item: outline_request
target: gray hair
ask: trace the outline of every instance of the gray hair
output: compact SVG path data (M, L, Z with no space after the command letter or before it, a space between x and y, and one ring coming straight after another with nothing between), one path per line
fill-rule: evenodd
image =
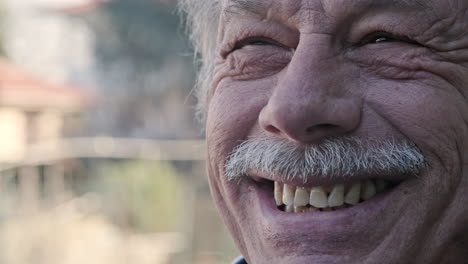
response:
M350 177L354 175L408 175L416 175L426 167L424 156L414 143L407 140L390 139L382 141L365 140L355 137L344 137L325 140L318 145L298 146L285 139L264 136L259 138L254 138L244 141L235 148L227 159L225 167L225 175L230 180L238 180L253 170L288 179L300 179L306 182L309 177Z
M194 90L198 101L197 106L196 116L199 121L204 122L206 117L206 104L208 88L213 79L214 63L217 47L216 40L218 33L218 28L221 5L220 0L179 0L179 9L185 17L185 23L189 37L193 46L195 58L195 63L198 69L198 76Z

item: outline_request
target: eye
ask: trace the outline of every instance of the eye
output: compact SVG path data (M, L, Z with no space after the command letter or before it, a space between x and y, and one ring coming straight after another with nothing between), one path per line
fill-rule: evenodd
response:
M405 41L409 41L404 39L406 37L400 37L387 32L375 32L368 35L361 41L361 45L370 44L376 44L392 42Z
M282 45L275 41L271 39L263 37L250 37L246 38L237 42L234 47L233 50L237 50L247 46L266 46L271 45L282 46Z
M376 43L390 42L395 41L395 39L387 37L388 36L379 36L381 37L377 37L373 39L370 43L373 43L378 44Z
M388 32L380 31L378 32L374 32L368 35L362 39L359 43L360 47L361 46L368 44L375 44L388 43L399 42L408 44L413 45L422 46L421 44L408 37L403 35L393 34Z

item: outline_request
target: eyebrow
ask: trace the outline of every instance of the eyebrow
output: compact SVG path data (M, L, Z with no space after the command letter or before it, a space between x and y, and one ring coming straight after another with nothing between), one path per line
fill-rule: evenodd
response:
M242 14L259 15L263 15L268 7L270 5L268 5L263 2L254 1L250 0L230 0L228 5L227 6L224 10L225 13L232 14L238 14L236 15Z

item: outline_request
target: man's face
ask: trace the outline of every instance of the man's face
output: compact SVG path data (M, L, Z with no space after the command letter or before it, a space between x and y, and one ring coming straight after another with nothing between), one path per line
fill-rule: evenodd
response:
M403 0L303 0L224 0L219 39L220 50L213 82L209 92L207 128L209 180L216 204L248 263L273 263L444 263L463 263L456 259L466 246L465 242L468 236L468 177L467 173L468 151L468 0L429 1ZM393 170L362 174L336 175L339 171L326 177L315 174L299 181L290 175L276 175L269 169L253 168L234 180L227 180L225 165L230 155L241 142L263 138L301 148L311 146L320 148L324 141L352 138L367 142L411 142L421 151L428 166L417 174L398 174ZM344 185L343 197L355 185L361 185L359 203L325 207L304 205L299 213L289 212L294 207L276 206L273 189L274 181L279 186L286 184L302 189L308 196L313 188L320 197L324 191L329 203L334 187ZM363 192L371 190L369 182L375 185L379 182L388 184L384 190L368 199L362 198Z

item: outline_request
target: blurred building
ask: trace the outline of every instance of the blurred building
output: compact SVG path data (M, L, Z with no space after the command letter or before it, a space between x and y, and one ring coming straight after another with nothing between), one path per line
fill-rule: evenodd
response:
M141 138L164 139L181 139L201 137L193 117L193 107L194 101L191 95L194 74L190 52L175 10L175 0L30 0L26 1L10 0L3 0L7 10L4 47L6 54L12 61L49 80L65 82L70 81L95 90L99 94L105 94L99 104L88 110L87 136L100 135Z
M53 11L78 5L82 6L92 1L86 0L28 0L24 1L12 0L2 0L5 16L3 30L4 40L4 47L7 57L17 65L21 65L26 71L35 73L45 80L59 82L66 82L85 71L93 65L92 34L83 22L70 19Z
M87 98L84 94L77 89L70 86L53 84L29 74L4 60L0 60L0 146L0 164L11 163L20 163L26 154L29 146L39 142L57 140L69 133L75 128L77 128L77 116L86 104Z
M203 156L202 148L195 148L183 140L190 139L202 139L193 117L193 100L191 93L194 78L193 59L175 8L176 0L0 0L5 10L3 47L5 55L14 65L21 65L21 70L8 64L1 70L0 97L0 163L15 163L19 166L7 166L0 178L0 220L6 220L0 226L0 263L22 264L37 263L59 264L92 263L144 263L199 264L228 263L238 252L221 224L211 203L202 160L187 158L195 149L198 156ZM67 150L73 144L76 156L68 156L72 151L49 151L54 144L35 145L65 136L62 143ZM91 107L81 108L80 93L88 93L101 95ZM83 127L79 134L72 116L82 112ZM25 164L18 162L25 153L41 158ZM11 216L23 206L36 213L22 213L23 219ZM54 83L74 83L81 90L77 92L73 88ZM162 162L151 156L173 156ZM148 228L157 221L161 222L159 230ZM132 153L125 158L119 155L121 150ZM178 226L174 230L167 228L165 222ZM26 150L29 145L37 146L31 151ZM89 208L100 208L91 214ZM173 172L169 173L163 167L170 167ZM16 89L24 86L32 89Z

